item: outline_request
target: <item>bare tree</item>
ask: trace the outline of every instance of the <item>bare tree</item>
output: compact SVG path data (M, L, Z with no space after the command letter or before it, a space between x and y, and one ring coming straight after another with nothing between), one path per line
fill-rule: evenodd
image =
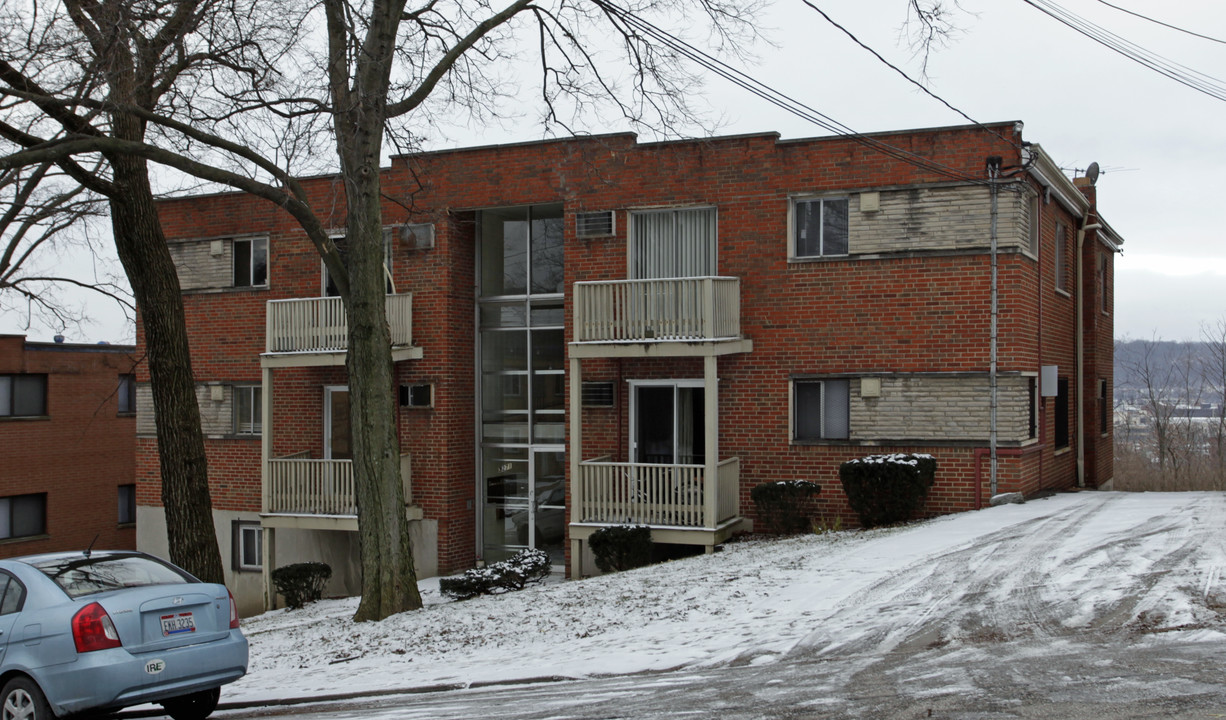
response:
M1204 344L1204 352L1202 357L1204 379L1212 394L1217 400L1216 410L1209 428L1210 460L1216 489L1226 489L1226 318L1221 318L1214 325L1202 324L1201 333Z
M133 309L129 294L123 284L104 270L100 274L97 265L102 263L100 241L93 231L95 224L104 218L105 203L82 186L63 176L54 165L46 163L30 168L16 168L0 172L0 205L4 210L0 217L0 309L25 314L28 323L36 317L62 331L87 320L84 310L68 301L63 292L67 288L83 288L115 301L129 313ZM65 270L65 259L83 254L94 259L95 277L84 278Z
M0 13L0 94L4 99L0 136L21 150L7 154L3 166L6 173L33 166L35 174L52 163L87 191L107 199L116 249L128 277L143 323L156 419L162 487L171 559L202 579L221 583L223 572L213 526L206 460L178 278L160 224L145 156L124 152L125 146L148 141L149 113L189 114L199 87L225 73L260 80L259 63L244 62L246 54L262 60L260 44L237 29L252 21L245 4L213 0L188 1L160 0L68 0L61 4L34 2L19 6L5 5Z
M588 124L605 125L609 113L632 125L674 136L695 125L701 113L691 104L702 75L688 63L687 45L654 23L670 23L701 46L733 54L755 37L759 3L728 0L629 0L622 6L606 0L507 0L426 0L411 8L402 0L323 0L325 39L322 48L304 44L282 57L279 75L262 76L231 97L221 93L211 117L184 115L182 104L167 108L123 98L84 107L139 122L104 138L70 131L63 136L42 138L9 162L31 163L100 151L114 162L140 157L266 198L294 216L318 249L344 301L349 321L348 355L363 588L356 619L375 619L420 606L399 479L389 336L384 314L383 235L385 194L381 185L380 159L387 146L411 150L439 116L461 116L480 123L500 116L502 98L522 95L511 85L518 47L532 48L541 118L546 130L578 131ZM241 115L244 126L287 127L313 117L327 118L344 190L348 252L344 261L325 232L322 211L313 207L282 156L241 132L229 106L252 103L264 113ZM57 92L22 90L11 95L50 105ZM941 35L940 6L917 19L938 29L926 42ZM289 137L292 133L266 129L259 137ZM82 26L83 32L110 27L97 23ZM141 137L144 127L157 127L158 134ZM918 10L936 3L908 1Z

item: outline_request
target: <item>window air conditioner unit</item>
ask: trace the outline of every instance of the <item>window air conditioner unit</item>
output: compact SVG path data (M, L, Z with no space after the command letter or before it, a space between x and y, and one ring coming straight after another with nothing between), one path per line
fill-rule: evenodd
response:
M597 212L585 212L576 214L576 236L580 238L587 238L608 237L614 235L615 229L614 215L613 211L599 211Z
M399 389L399 402L402 407L417 408L433 408L433 385L429 383L419 383L417 384L401 385Z

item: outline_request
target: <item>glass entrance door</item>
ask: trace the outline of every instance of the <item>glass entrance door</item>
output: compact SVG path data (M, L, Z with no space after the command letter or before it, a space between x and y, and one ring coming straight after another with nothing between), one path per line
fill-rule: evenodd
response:
M324 459L352 459L349 401L349 394L346 386L326 386L325 391L324 414Z
M564 541L566 526L565 499L565 454L562 448L548 449L501 448L485 452L485 495L482 520L484 544L483 558L488 562L495 562L509 557L522 549L537 548L549 554L553 565L564 564Z
M704 415L704 395L701 381L650 381L634 383L632 397L632 415L634 426L631 438L631 456L634 462L654 464L701 464L705 462Z

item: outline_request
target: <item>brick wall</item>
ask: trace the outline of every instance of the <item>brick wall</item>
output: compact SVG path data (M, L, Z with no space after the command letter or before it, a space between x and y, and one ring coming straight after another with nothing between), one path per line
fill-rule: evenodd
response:
M944 172L900 162L846 138L786 141L768 134L675 143L637 144L629 134L449 151L395 158L385 174L384 224L434 222L436 247L418 251L394 239L392 270L397 291L414 294L414 340L425 356L396 365L396 382L434 384L434 408L398 411L402 449L413 454L414 499L439 526L440 569L455 570L473 562L477 488L474 376L476 228L481 208L561 203L565 211L565 283L626 278L629 213L640 208L714 205L719 217L718 271L741 280L741 327L754 344L753 352L719 358L721 455L741 457L742 508L750 513L749 488L762 481L801 478L823 482L823 502L834 515L847 513L837 482L838 462L881 450L932 452L939 459L938 481L928 508L935 513L971 507L986 494L986 376L989 359L989 195L982 185L949 179L947 171L983 177L985 157L1001 154L1007 167L1023 164L1014 125L881 134L873 138L941 164ZM1000 459L999 487L1023 490L1068 486L1076 480L1073 452L1053 448L1053 400L1038 402L1038 440L1028 444L1029 380L1044 365L1059 365L1061 376L1073 376L1074 300L1053 287L1055 225L1077 226L1074 218L1056 202L1039 201L1039 253L1031 253L1029 203L1042 192L1031 179L1014 179L998 193L999 355L1001 442L1015 445ZM321 265L316 251L288 215L255 198L228 194L163 201L161 208L167 237L179 239L267 235L270 249L268 288L190 294L186 301L197 383L259 383L265 301L319 295ZM790 442L787 412L790 380L805 374L875 375L884 379L881 399L853 399L852 440L805 445ZM663 360L584 360L584 380L612 380L617 387L615 407L584 409L584 456L626 457L629 429L628 379L702 377L701 361L684 358ZM343 368L276 370L274 454L322 449L322 386L346 383ZM798 262L788 259L788 222L792 198L840 194L850 199L850 256ZM258 479L258 443L220 439L210 444L210 460ZM344 226L341 186L333 177L303 181L315 207L333 209L324 226ZM574 214L613 210L617 228L610 238L575 238ZM258 492L236 491L245 481L211 468L210 475L235 509L258 509ZM1094 372L1110 379L1110 317L1098 313ZM157 477L151 442L140 441L138 471L145 484ZM1109 468L1109 442L1088 447L1096 474ZM880 211L862 211L861 197L878 191ZM156 504L155 492L142 485L141 501ZM568 293L565 337L573 337ZM1071 433L1083 430L1070 416Z
M47 375L45 418L0 418L0 497L39 493L46 493L46 535L0 541L0 557L88 548L135 548L135 524L119 524L119 486L135 483L134 463L135 419L130 413L119 414L116 394L120 375L133 373L136 358L130 346L111 346L29 343L21 336L0 336L0 374L34 373Z

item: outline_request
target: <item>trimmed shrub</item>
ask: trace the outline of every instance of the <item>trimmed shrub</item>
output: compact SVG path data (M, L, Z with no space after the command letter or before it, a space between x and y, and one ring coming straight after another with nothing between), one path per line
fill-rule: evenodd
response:
M467 570L462 576L440 579L440 591L445 595L457 600L466 600L480 595L497 594L522 589L531 583L541 582L551 573L551 562L547 553L538 549L525 549L506 560L500 561L481 568Z
M296 609L303 607L307 603L319 600L322 596L324 586L332 574L331 566L320 562L304 562L284 566L273 570L271 576L277 592L283 596L289 608Z
M840 467L840 479L851 507L865 528L896 523L910 520L921 510L928 491L934 481L936 461L930 454L889 454L870 456L845 462Z
M752 488L751 496L766 531L784 534L795 534L809 531L812 526L811 519L814 509L810 500L821 492L821 486L812 482L799 480L763 483Z
M589 544L598 568L604 572L621 571L649 565L652 557L652 544L650 528L646 526L629 526L624 525L603 528L593 533L589 539Z

